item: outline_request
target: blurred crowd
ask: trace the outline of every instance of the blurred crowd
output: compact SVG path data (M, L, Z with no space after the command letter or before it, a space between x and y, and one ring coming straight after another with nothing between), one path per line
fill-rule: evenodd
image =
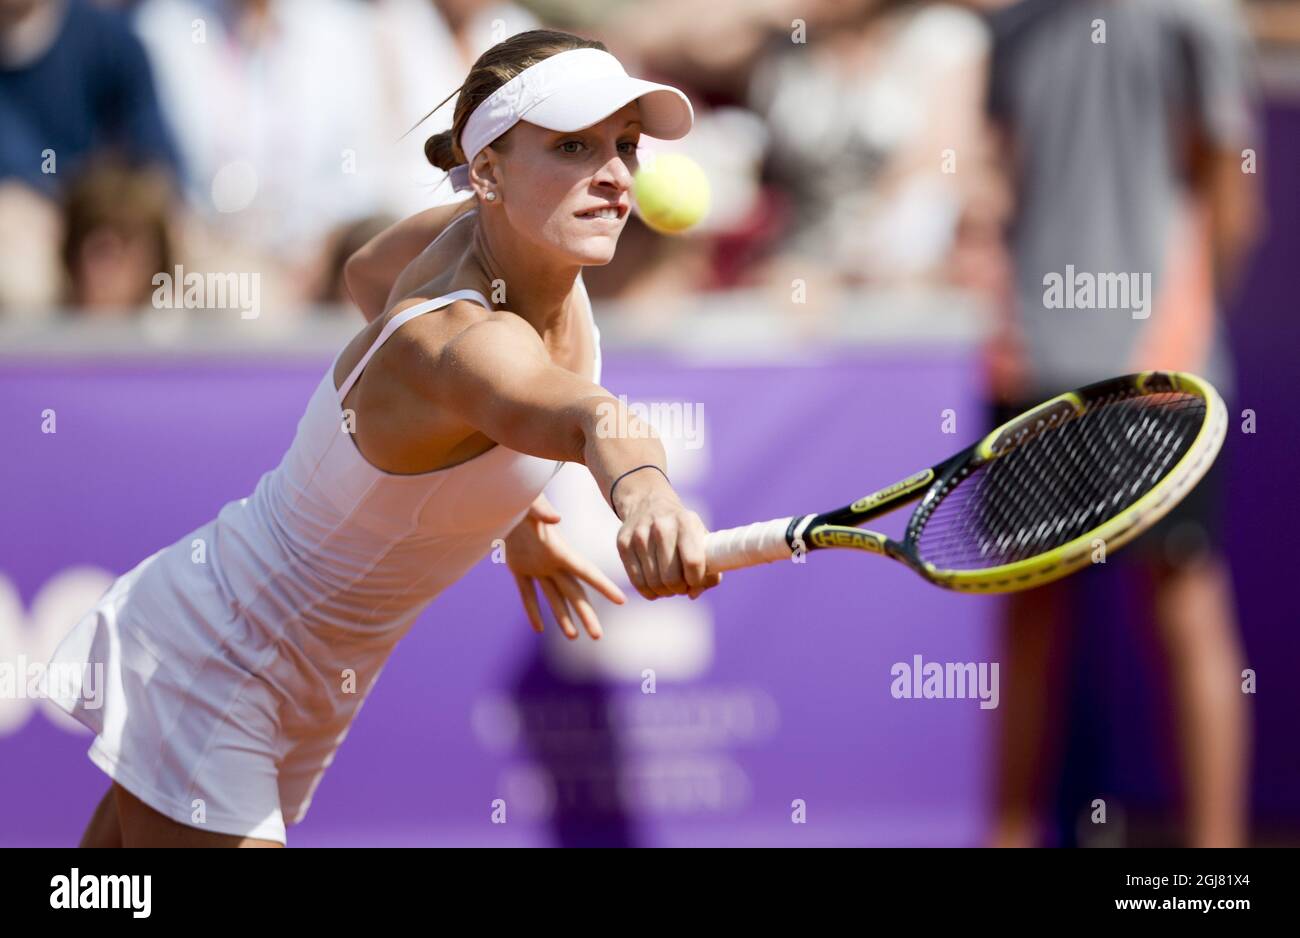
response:
M903 0L547 0L0 0L0 318L70 315L126 316L150 305L156 272L260 274L264 315L287 316L350 304L339 272L347 255L396 218L463 197L422 155L423 140L450 125L455 99L425 118L432 106L457 88L481 52L512 34L544 25L601 39L632 73L681 86L696 104L698 124L687 140L664 145L695 156L715 179L714 211L691 238L663 238L630 220L617 261L586 276L592 296L636 299L767 284L780 293L794 276L834 286L954 285L995 295L1007 289L1006 223L1013 199L986 112L993 41L987 15L1018 4L1010 0L934 3ZM1292 4L1255 3L1257 28L1270 39L1295 40L1300 26Z

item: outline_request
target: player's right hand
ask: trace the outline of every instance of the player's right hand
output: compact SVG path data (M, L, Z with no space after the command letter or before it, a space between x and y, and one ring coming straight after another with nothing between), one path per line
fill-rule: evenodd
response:
M649 600L676 595L689 595L692 600L721 582L722 573L706 574L705 538L708 532L699 515L685 507L673 492L660 489L648 493L629 507L617 537L617 547L631 583L640 594Z

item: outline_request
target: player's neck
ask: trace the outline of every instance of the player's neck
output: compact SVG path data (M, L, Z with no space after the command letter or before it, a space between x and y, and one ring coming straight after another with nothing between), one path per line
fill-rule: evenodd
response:
M487 296L497 306L509 310L525 319L544 337L566 327L577 278L583 269L581 265L556 265L554 258L524 247L508 252L494 250L485 236L481 224L476 226L472 243L466 257L467 266L488 286Z

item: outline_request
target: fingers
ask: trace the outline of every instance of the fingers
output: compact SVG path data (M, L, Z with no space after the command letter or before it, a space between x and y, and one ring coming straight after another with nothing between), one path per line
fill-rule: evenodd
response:
M544 632L544 626L539 607L534 586L531 578L515 573L515 579L520 595L531 625L534 630L539 633Z
M558 523L562 518L543 493L540 493L529 507L528 516L536 520L548 523Z
M539 579L539 584L551 607L554 616L560 628L568 638L573 639L578 638L578 632L569 613L567 606L553 578L545 577Z
M648 521L620 531L618 542L618 548L633 586L646 599L653 600L661 596L672 595L665 588L659 573L656 552L651 545L651 525Z
M685 512L678 532L677 545L678 558L686 585L693 599L698 594L697 589L708 588L705 584L706 576L706 555L705 542L707 533L702 521L695 512Z
M569 639L577 639L579 635L569 611L571 606L592 639L601 639L603 632L596 613L579 581L571 575L566 574L555 577L537 578L561 629ZM541 634L544 630L544 624L535 590L533 578L515 574L515 580L532 629Z
M634 589L645 598L652 598L645 585L640 563L630 545L630 541L625 545L621 538L617 543L620 556L624 564L625 570Z
M616 545L621 559L633 588L646 599L653 599L654 595L647 585L642 562L633 544L634 538L638 536L635 530L625 524L616 538ZM648 530L645 535L648 543Z
M678 595L687 591L687 587L678 550L679 531L679 522L674 518L667 518L653 526L651 532L652 551L663 591L659 594L665 596Z
M626 597L619 587L592 563L576 555L568 555L566 561L572 574L585 581L613 602L620 604L626 603Z
M707 575L699 586L692 588L688 595L690 599L694 600L705 591L718 585L722 580L723 574L719 572Z
M630 519L618 536L618 548L633 585L646 599L685 594L693 598L721 583L721 575L707 573L706 539L707 531L696 512L682 510L674 513Z
M684 517L678 539L678 551L688 589L688 594L691 599L695 599L705 591L718 585L722 579L722 573L707 573L707 557L706 546L707 530L696 512L687 512Z
M581 584L575 577L566 574L553 578L554 583L582 622L587 632L592 639L600 639L603 633L594 609L591 605Z

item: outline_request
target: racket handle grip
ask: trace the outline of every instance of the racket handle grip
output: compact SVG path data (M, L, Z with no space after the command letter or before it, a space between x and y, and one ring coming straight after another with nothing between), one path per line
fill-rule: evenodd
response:
M793 552L786 540L786 533L794 519L786 517L740 527L710 532L706 538L706 570L711 573L743 568L790 558Z

